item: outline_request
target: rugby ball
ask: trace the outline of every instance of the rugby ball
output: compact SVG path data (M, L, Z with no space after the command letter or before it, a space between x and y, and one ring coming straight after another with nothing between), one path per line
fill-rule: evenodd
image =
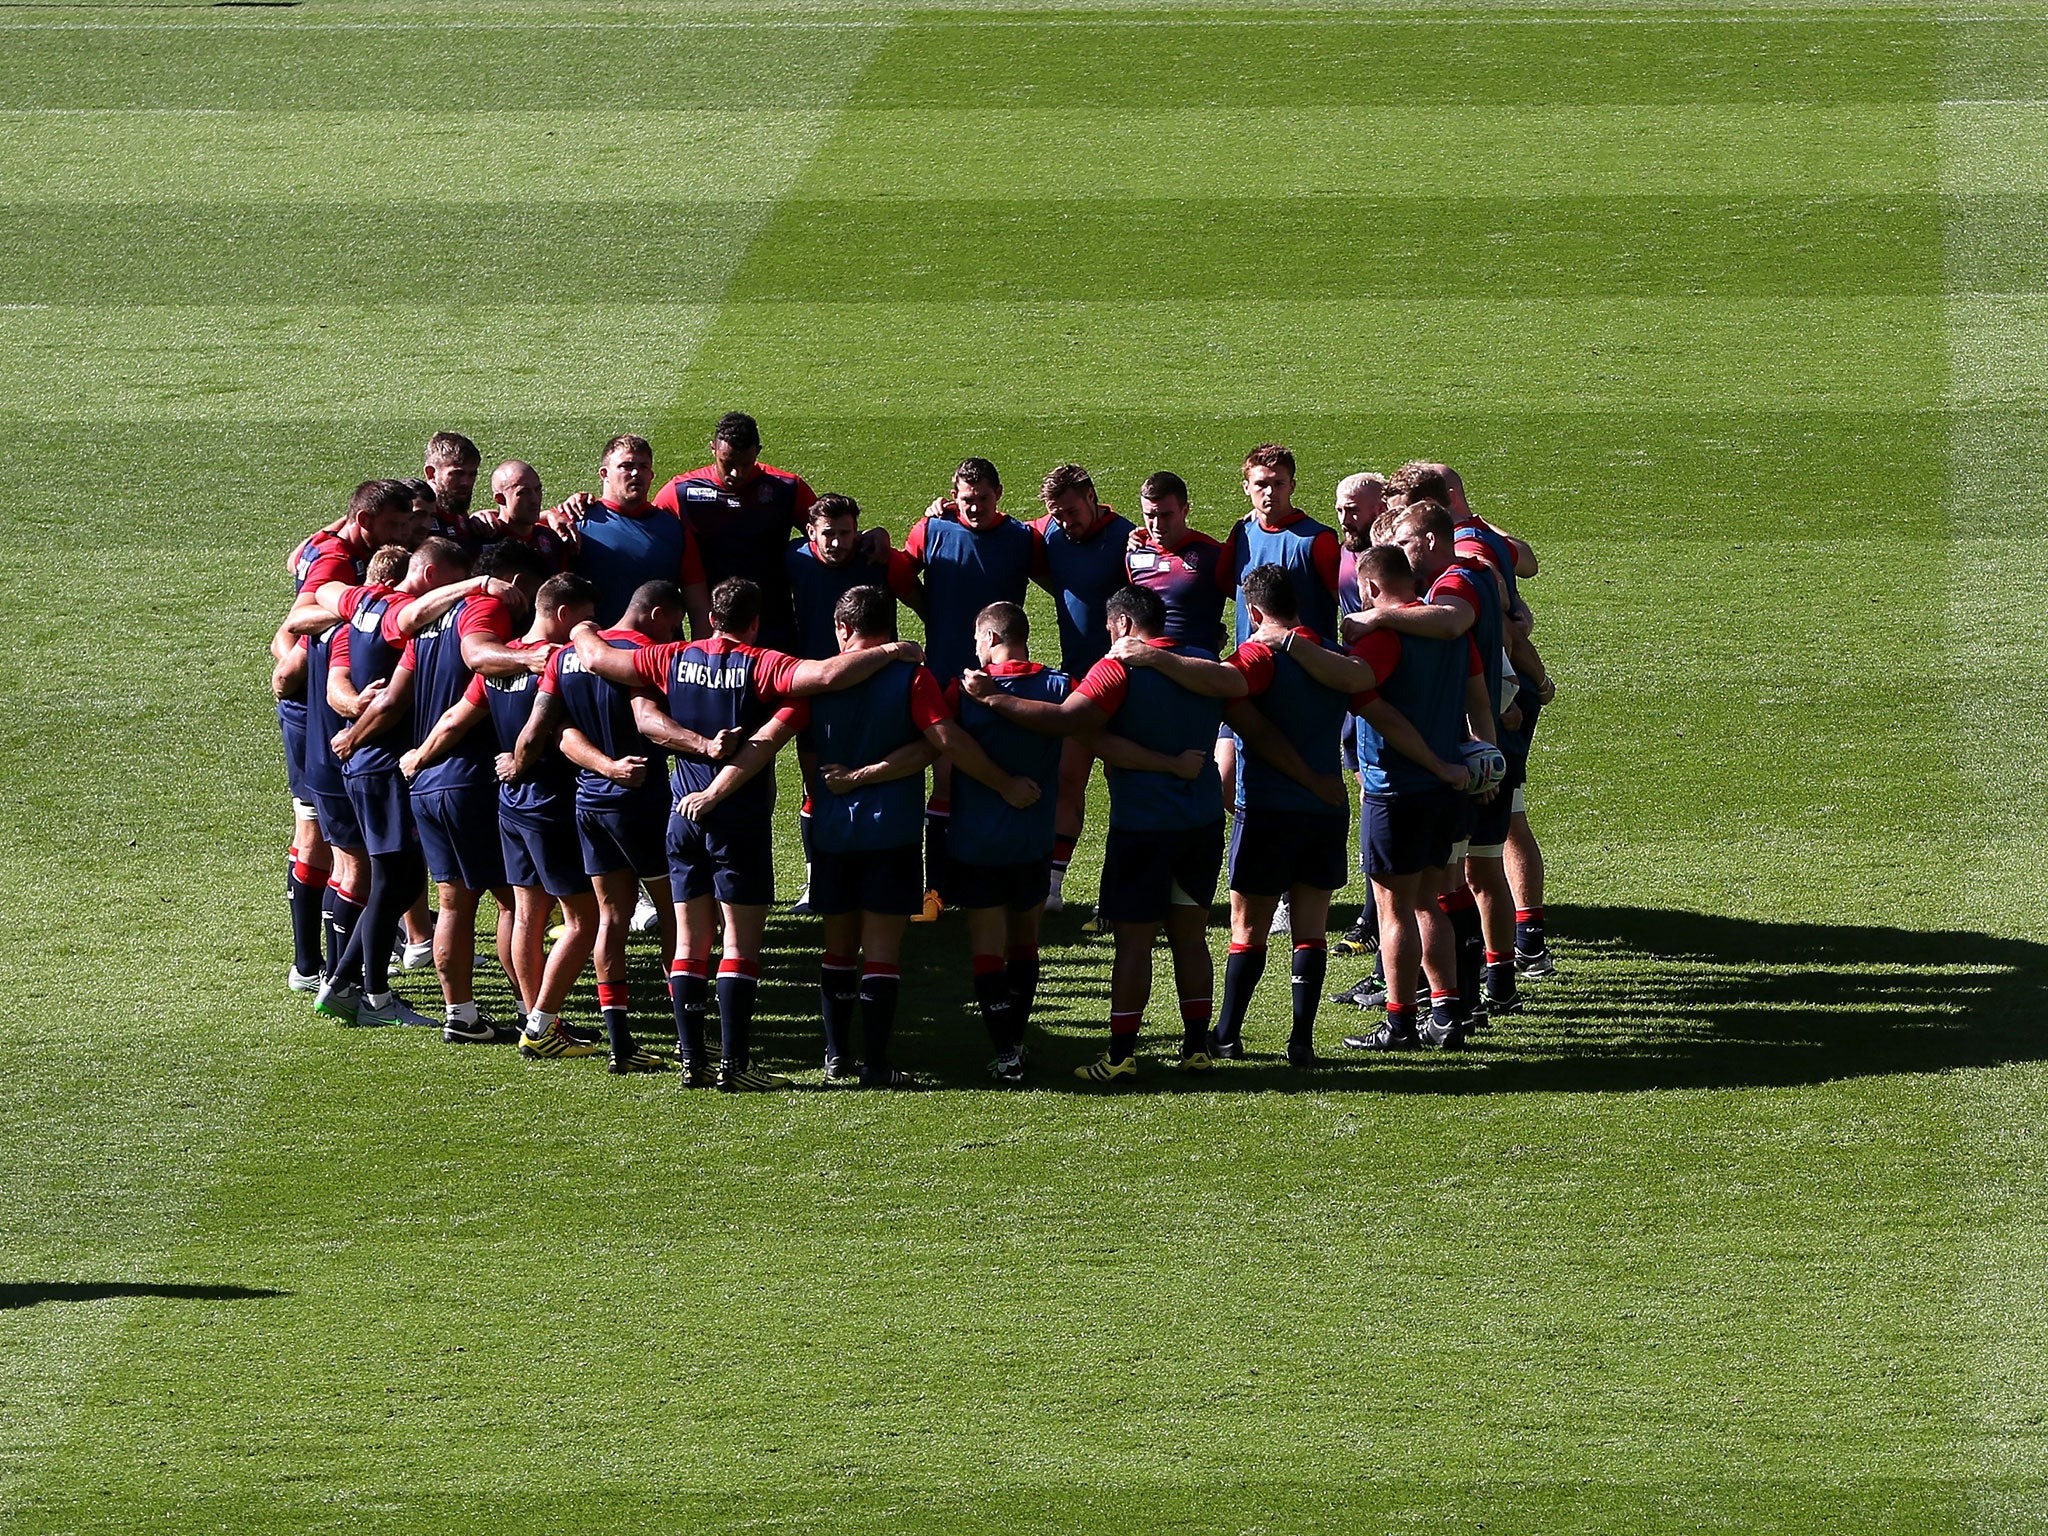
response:
M1499 786L1504 780L1507 770L1504 756L1495 745L1472 738L1462 744L1461 756L1468 773L1467 794L1479 795Z

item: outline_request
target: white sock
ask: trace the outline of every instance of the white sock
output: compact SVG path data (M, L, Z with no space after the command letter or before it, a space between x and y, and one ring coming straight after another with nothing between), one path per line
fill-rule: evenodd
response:
M527 1015L526 1032L530 1037L538 1039L547 1035L557 1022L558 1015L536 1008Z
M373 1011L389 1007L393 1001L393 993L389 990L376 994L364 993L363 1003Z
M479 1021L479 1013L477 1005L473 1001L468 1003L447 1005L446 1016L449 1022L475 1026Z
M1055 866L1051 869L1050 878L1050 893L1054 895L1061 894L1065 872L1064 868Z

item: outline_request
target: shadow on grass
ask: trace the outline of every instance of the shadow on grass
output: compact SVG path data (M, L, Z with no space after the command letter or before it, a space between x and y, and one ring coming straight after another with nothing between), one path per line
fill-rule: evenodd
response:
M84 1302L135 1297L151 1297L180 1300L240 1300L269 1298L290 1295L289 1291L224 1284L193 1284L130 1282L31 1282L23 1283L0 1283L0 1311L25 1309L45 1302Z
M1246 1029L1250 1057L1202 1076L1183 1076L1170 1063L1178 1038L1167 957L1159 951L1138 1092L1604 1092L1793 1085L1870 1075L1929 1072L2048 1057L2048 946L1976 933L1783 922L1629 907L1550 907L1550 930L1561 973L1552 981L1525 985L1526 1012L1498 1020L1464 1052L1370 1057L1342 1049L1342 1035L1373 1023L1372 1016L1325 1002L1316 1033L1324 1064L1308 1072L1282 1060L1287 984L1278 945ZM962 933L950 923L906 944L903 1006L893 1050L898 1062L943 1087L984 1087L987 1050L973 1006ZM1033 1034L1033 1088L1096 1093L1071 1079L1070 1069L1102 1049L1109 950L1106 940L1069 948L1055 929ZM761 1045L775 1056L799 1062L816 1054L815 959L788 949L769 958ZM1333 961L1328 992L1337 990L1359 967Z

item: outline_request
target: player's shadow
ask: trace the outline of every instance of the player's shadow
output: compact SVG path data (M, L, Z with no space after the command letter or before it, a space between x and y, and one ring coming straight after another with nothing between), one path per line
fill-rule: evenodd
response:
M262 1299L291 1295L289 1291L227 1284L194 1284L134 1282L68 1282L49 1281L0 1283L0 1312L24 1309L48 1302L84 1302L137 1297L212 1301Z
M1797 1085L1860 1076L1949 1070L2048 1057L2048 946L1972 932L1776 922L1639 907L1550 907L1560 977L1523 986L1527 1011L1500 1019L1463 1053L1417 1052L1378 1058L1343 1050L1313 1073L1296 1072L1275 1055L1230 1065L1232 1086L1279 1091L1570 1092ZM1374 1023L1372 1016L1325 1003L1317 1036L1327 1058L1344 1030ZM1276 1050L1285 1027L1274 1021L1252 1047Z
M1782 922L1628 907L1550 907L1559 977L1523 986L1527 1011L1500 1019L1461 1053L1417 1052L1378 1057L1341 1048L1344 1032L1369 1028L1379 1017L1325 1001L1316 1026L1322 1066L1302 1072L1283 1061L1288 990L1283 947L1277 943L1245 1032L1249 1057L1200 1076L1180 1073L1170 1061L1179 1037L1166 954L1159 951L1137 1092L1624 1092L1656 1089L1794 1085L1857 1076L1942 1070L2048 1057L2048 946L1976 933ZM905 952L895 1059L937 1088L987 1088L988 1044L975 1011L961 928L944 921L937 929L915 930ZM1110 946L1099 939L1080 952L1052 937L1033 1030L1030 1089L1099 1093L1070 1074L1102 1049ZM815 952L779 946L770 937L756 1034L764 1055L779 1065L814 1067L819 1054ZM1335 991L1364 967L1333 960L1326 991Z

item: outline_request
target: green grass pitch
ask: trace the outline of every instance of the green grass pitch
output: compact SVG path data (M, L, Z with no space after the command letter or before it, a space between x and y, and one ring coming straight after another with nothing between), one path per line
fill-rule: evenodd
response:
M2048 1528L2048 998L2039 711L2048 451L2048 24L2031 5L1799 4L1011 9L309 0L296 6L0 6L0 997L0 1532L390 1531L2015 1532ZM366 473L410 473L437 426L536 462L554 494L586 486L606 435L645 430L672 474L732 407L763 418L770 456L900 531L967 452L1005 468L1017 511L1046 466L1074 457L1127 509L1149 469L1181 469L1212 532L1240 510L1233 465L1264 437L1294 445L1312 510L1345 471L1438 454L1463 468L1476 505L1540 546L1539 635L1561 684L1532 787L1563 976L1466 1056L1287 1070L1271 976L1245 1063L1194 1089L1151 1054L1142 1091L1101 1099L1062 1087L1102 1027L1107 949L1055 923L1034 1093L986 1091L957 924L912 934L903 1057L946 1085L921 1097L721 1096L322 1024L285 991L284 797L262 645L287 600L282 557ZM811 931L778 918L763 1004L770 1061L811 1066ZM1073 883L1093 890L1101 806Z

